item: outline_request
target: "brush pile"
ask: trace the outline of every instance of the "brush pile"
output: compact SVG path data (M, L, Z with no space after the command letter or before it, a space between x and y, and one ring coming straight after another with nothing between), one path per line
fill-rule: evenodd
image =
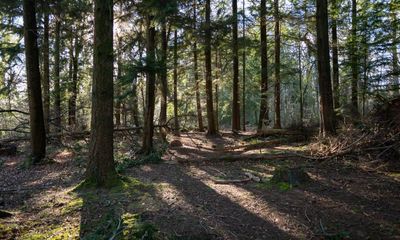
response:
M363 158L370 161L385 162L397 162L400 166L400 97L387 102L383 105L377 106L374 113L357 125L345 125L339 130L337 136L322 138L318 137L315 142L310 145L311 154L310 158L322 160L344 157L348 158L359 159Z

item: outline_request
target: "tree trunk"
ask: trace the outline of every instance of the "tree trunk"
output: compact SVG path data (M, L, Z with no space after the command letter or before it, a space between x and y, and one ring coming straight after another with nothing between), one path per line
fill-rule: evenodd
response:
M299 76L299 84L300 104L300 125L303 126L304 112L304 106L303 87L303 77L301 55L301 37L299 32L299 36L298 53L298 58Z
M358 88L359 68L358 64L357 31L357 4L356 0L352 0L352 14L351 12L352 19L351 40L351 69L352 73L351 88L351 97L352 109L354 116L358 116L359 112L358 111Z
M279 129L281 128L281 109L280 90L280 40L281 42L280 35L280 26L279 5L279 0L274 0L275 24L275 119L274 128Z
M45 3L44 16L44 37L42 49L43 49L43 76L42 83L43 101L44 121L46 132L47 133L49 133L49 129L50 107L50 87L49 72L50 74L49 65L49 8L47 3Z
M177 74L178 63L177 44L177 30L175 30L174 33L174 69L173 73L174 85L174 97L173 101L174 109L174 130L176 135L179 135L179 128L178 109L178 98L177 94L178 94L177 90L178 72Z
M61 141L61 99L60 76L60 51L61 31L60 6L57 6L56 15L55 22L56 20L55 27L55 31L54 62L54 112L55 114L54 119L54 123L56 140L59 144Z
M89 161L86 173L86 179L94 183L99 186L106 186L111 184L117 177L114 165L113 146L113 97L114 93L113 84L113 0L94 0L94 40L93 75L92 98L91 132L89 152Z
M340 104L339 99L340 99L339 90L339 74L338 53L338 46L337 29L337 25L338 9L337 5L336 0L332 0L331 4L332 10L332 18L331 16L332 22L332 64L333 76L332 74L333 80L333 91L334 105L334 109L336 109L340 108Z
M237 7L237 0L232 0L232 11L233 17L232 36L233 36L232 40L233 62L233 75L232 98L232 131L239 131L240 129L240 112L239 89L239 69L238 46L238 30Z
M212 80L211 57L211 22L210 17L211 11L210 0L206 0L205 19L205 56L206 77L206 81L207 113L208 126L207 133L209 135L213 135L217 134L217 130L215 124L213 104L213 87Z
M332 89L330 72L329 49L328 21L327 4L327 0L317 0L317 48L318 70L318 77L320 96L321 129L321 131L324 136L335 133L334 114L332 93Z
M246 30L245 17L246 19L245 10L245 1L241 1L243 2L243 10L242 8L243 14L242 18L243 32L243 41L242 60L242 130L245 131L246 131L246 84L246 43L245 36Z
M74 52L72 60L73 69L72 74L72 80L70 89L70 93L71 95L69 101L69 125L74 126L76 126L76 112L78 89L78 76L79 66L78 64L80 52L81 51L80 40L78 33L76 33L74 47Z
M161 35L161 42L162 46L161 53L161 59L162 69L160 74L161 90L161 98L160 111L159 124L161 125L165 125L167 121L167 103L168 89L167 68L167 61L168 41L167 32L165 19L164 19L162 24ZM165 128L160 128L161 132L164 139L166 136L166 132Z
M267 66L268 62L267 49L266 21L266 0L261 0L260 9L260 36L261 42L260 40L261 48L261 88L260 105L260 109L258 126L258 130L261 130L268 125L269 118L268 117L268 97L267 93L268 89L268 73Z
M149 66L153 66L155 63L155 40L156 30L152 23L154 16L147 16L147 47L146 45L147 50L146 61L147 69L146 94L145 103L144 133L143 137L142 152L145 154L150 154L153 148L154 123L155 97L155 86L156 74L154 70L149 68Z
M138 76L136 75L133 80L132 83L132 99L133 97L132 105L133 103L132 110L132 115L133 121L135 126L138 127L140 126L139 113L138 104L138 93L137 88Z
M393 80L394 92L398 92L396 93L400 95L400 70L398 52L397 46L399 42L397 34L398 26L398 21L396 13L395 5L394 1L391 1L390 6L391 23L392 27L392 62Z
M26 70L28 89L29 108L30 122L32 159L33 163L38 163L45 157L46 149L46 139L41 92L41 85L39 65L39 52L37 42L36 8L36 1L32 0L24 0L23 3L24 36L26 64Z
M194 66L194 78L195 82L196 100L197 115L198 123L198 128L200 132L204 131L203 121L201 104L200 93L200 81L198 71L198 59L197 40L197 36L195 36L194 43L193 42ZM194 18L193 31L196 32L197 30L197 12L196 14L197 6L197 0L194 0L193 17Z
M122 39L118 37L117 56L117 76L114 86L115 84L115 94L116 96L114 113L115 111L115 124L117 128L121 125L121 107L122 103L121 98L121 85L120 83L122 75L122 54L121 50L122 44Z

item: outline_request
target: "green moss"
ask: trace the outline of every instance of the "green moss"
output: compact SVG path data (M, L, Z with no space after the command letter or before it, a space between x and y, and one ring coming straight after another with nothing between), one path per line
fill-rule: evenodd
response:
M18 226L14 224L4 224L0 223L0 239L13 239L14 237L14 235L18 228Z
M65 207L61 210L61 214L68 214L72 212L74 212L81 209L83 206L83 199L79 197L78 197L67 203Z
M20 239L25 240L44 240L42 239L51 240L55 240L74 239L78 238L79 234L79 228L72 226L63 224L61 225L43 225L43 228L37 229L33 229L30 231L23 234Z

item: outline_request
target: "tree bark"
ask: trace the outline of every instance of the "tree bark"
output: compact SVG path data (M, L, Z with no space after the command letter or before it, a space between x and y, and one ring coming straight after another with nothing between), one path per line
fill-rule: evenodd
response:
M122 104L121 97L121 86L120 82L122 75L122 54L121 50L122 46L122 39L118 37L117 50L117 76L114 86L115 84L115 94L116 96L114 113L115 111L115 124L117 128L121 125L121 113L122 107L121 109Z
M232 97L232 131L240 131L240 112L239 89L239 68L238 45L238 29L237 6L237 0L232 0L232 12L233 16L232 37L233 64L233 74Z
M205 19L205 47L205 57L206 77L206 81L207 113L208 126L207 133L209 135L213 135L217 134L217 130L215 124L213 104L213 88L212 79L211 56L211 22L210 17L211 11L210 0L206 0Z
M72 74L72 80L70 89L70 93L71 95L69 101L69 125L74 126L76 126L76 110L77 104L78 88L78 84L79 58L80 52L82 47L81 46L79 33L76 33L75 37L74 48L74 52L72 60L73 69Z
M160 74L161 90L161 99L160 110L159 125L165 125L165 124L167 120L167 100L168 92L167 65L167 61L168 41L167 32L165 19L164 19L162 24L161 35L161 59L162 69ZM164 138L166 135L166 130L163 128L160 129L161 131Z
M267 67L268 62L267 49L266 21L266 0L261 0L260 9L260 36L261 42L260 40L261 48L261 85L260 108L258 127L258 130L261 130L268 125L269 118L268 117L268 97L267 93L268 89L268 71Z
M391 49L392 53L392 64L393 78L394 92L397 92L400 96L400 68L399 63L398 50L397 46L399 42L397 34L398 30L398 21L394 4L396 4L392 0L390 4L390 9L392 33L392 45Z
M358 116L359 112L358 111L358 89L359 69L358 62L357 31L357 2L356 0L352 0L352 8L351 13L352 19L351 40L351 70L352 74L351 87L351 99L352 109L354 116Z
M243 10L242 8L243 14L242 18L243 32L243 41L242 60L242 130L245 131L246 131L246 39L245 41L246 33L246 28L245 17L246 19L245 10L245 1L242 1L243 5Z
M49 8L47 2L44 5L44 36L42 50L43 48L43 77L42 81L43 103L44 119L45 129L47 134L49 133L49 129L50 109L50 83L49 76L50 72L49 68Z
M333 72L332 76L333 78L332 84L333 82L333 88L334 108L336 109L340 108L340 104L339 99L340 99L339 90L339 74L338 53L338 46L337 29L337 25L338 9L336 0L332 0L331 2L332 18L331 16L332 22L332 67Z
M195 84L196 98L197 117L198 123L198 128L200 132L203 132L204 130L203 120L201 103L200 94L200 81L198 71L198 57L197 40L197 36L195 36L193 47L194 75ZM193 30L196 34L197 30L197 0L194 0L193 16L194 22L193 26Z
M146 88L145 108L144 131L142 149L143 154L149 154L153 149L154 121L155 99L155 86L156 74L154 70L149 68L149 66L153 66L155 62L155 38L156 32L155 28L152 23L154 16L147 16L147 44L146 48L147 48L146 64L148 69L146 75L147 75Z
M107 186L113 183L117 176L114 165L113 146L113 105L114 101L113 97L114 93L113 84L113 0L94 0L94 46L93 69L92 104L91 127L91 133L89 151L89 161L86 173L86 179L94 183L99 186Z
M178 74L177 70L178 66L177 41L177 30L175 30L174 33L174 69L173 73L174 85L174 98L173 102L174 108L174 126L175 134L178 135L179 135L179 127L178 108L178 92L177 90Z
M320 96L321 129L323 136L331 134L335 134L334 113L333 106L332 89L330 72L329 49L328 21L327 4L327 0L317 0L317 47L318 69L318 77Z
M55 113L54 120L54 124L55 130L56 140L59 144L61 141L61 129L62 131L61 124L61 99L60 76L60 52L61 30L61 13L60 6L56 6L55 27L55 34L54 57L54 115Z
M26 63L26 69L28 88L29 109L31 137L31 155L33 163L38 163L45 157L46 149L46 137L42 103L40 74L39 65L39 52L37 42L36 6L36 0L24 0L23 3L24 38Z
M279 129L281 128L281 109L280 90L280 46L281 42L280 33L280 26L279 5L279 0L274 0L274 4L275 32L275 89L275 119L274 128Z

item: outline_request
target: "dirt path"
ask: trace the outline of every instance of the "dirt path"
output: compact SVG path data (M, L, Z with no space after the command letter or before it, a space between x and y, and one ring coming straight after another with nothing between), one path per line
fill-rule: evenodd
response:
M381 239L400 239L400 178L399 174L377 172L364 169L360 163L340 161L319 163L310 162L294 157L282 157L285 152L302 146L282 145L248 151L238 150L225 151L226 148L246 144L237 137L227 134L220 138L207 139L201 134L182 134L180 140L184 146L170 149L164 157L165 161L161 164L147 165L126 170L125 175L139 179L145 185L153 185L152 190L146 190L139 195L122 195L107 201L103 193L96 193L95 201L87 197L67 214L62 213L76 201L76 196L69 194L69 190L75 186L82 177L81 162L76 160L68 151L58 151L54 156L58 163L25 170L16 168L18 158L5 159L0 171L1 183L0 208L15 212L14 218L2 220L0 238L9 239L17 238L28 239L27 230L44 234L48 230L44 225L55 226L62 223L71 238L84 237L83 226L102 209L118 206L122 213L134 212L139 214L142 221L152 223L161 233L161 239L172 236L176 239ZM312 182L303 186L293 188L265 183L216 184L213 179L242 179L245 172L250 172L268 180L274 169L280 166L302 166L312 178ZM35 189L9 192L3 191L10 188L19 189ZM50 239L60 233L51 229L54 235L42 235ZM21 225L6 233L6 226ZM27 219L36 224L27 223ZM39 218L46 219L42 223Z

